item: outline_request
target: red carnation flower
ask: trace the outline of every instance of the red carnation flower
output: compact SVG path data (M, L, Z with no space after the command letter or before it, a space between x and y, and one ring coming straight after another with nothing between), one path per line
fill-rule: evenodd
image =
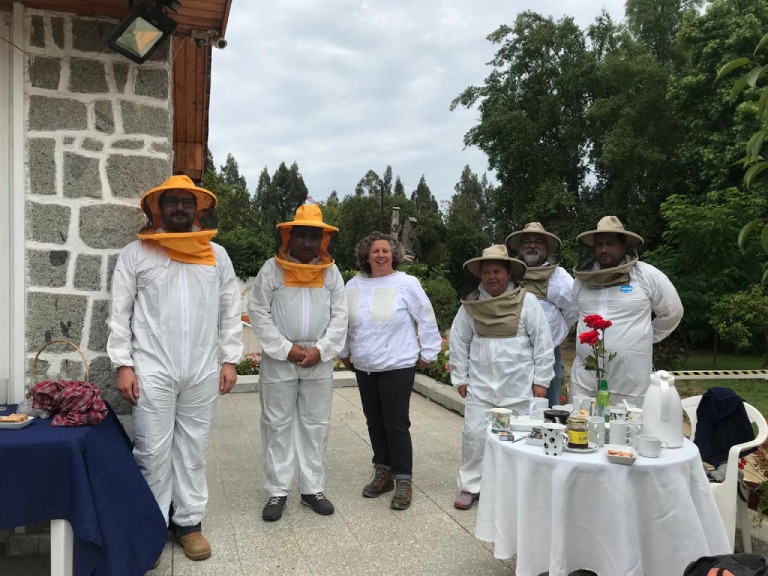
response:
M586 344L592 346L598 342L600 338L600 333L596 330L593 330L579 334L579 339L582 344Z
M611 326L612 326L612 322L608 320L601 319L599 320L595 320L592 326L591 327L596 330L604 330Z
M584 317L584 324L588 327L594 329L596 328L595 323L598 322L602 322L603 320L602 316L598 315L589 315Z

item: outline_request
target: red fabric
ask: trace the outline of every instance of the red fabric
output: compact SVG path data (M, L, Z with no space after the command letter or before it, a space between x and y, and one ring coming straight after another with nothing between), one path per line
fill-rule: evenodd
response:
M32 387L31 392L34 408L51 411L54 415L51 424L53 426L78 426L99 424L107 415L107 408L101 396L100 390L92 383L81 381L46 380L38 383Z

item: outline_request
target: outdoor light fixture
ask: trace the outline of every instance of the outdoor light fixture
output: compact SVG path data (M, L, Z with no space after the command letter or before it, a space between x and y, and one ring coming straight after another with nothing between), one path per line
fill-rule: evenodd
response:
M129 2L130 12L118 25L108 40L107 45L114 50L133 61L140 64L146 60L163 40L173 32L178 24L166 14L166 8L175 11L180 7L180 2L176 0L156 0L153 5L147 0L142 0L140 4L134 7L133 2Z

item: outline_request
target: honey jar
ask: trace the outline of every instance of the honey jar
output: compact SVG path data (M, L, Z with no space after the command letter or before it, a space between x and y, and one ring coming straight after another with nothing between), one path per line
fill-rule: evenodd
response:
M589 446L589 431L587 418L579 416L572 416L568 418L567 423L568 448L579 449L587 449Z

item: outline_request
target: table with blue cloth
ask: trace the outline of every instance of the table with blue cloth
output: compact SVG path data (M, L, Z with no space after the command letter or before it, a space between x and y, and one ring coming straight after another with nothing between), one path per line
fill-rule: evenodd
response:
M0 429L0 530L51 520L66 520L71 524L74 537L74 572L77 576L138 575L148 571L160 556L165 545L167 530L163 516L148 486L133 459L130 440L110 407L107 416L99 425L76 427L51 427L51 420L37 419L22 429ZM13 412L14 405L0 415Z

